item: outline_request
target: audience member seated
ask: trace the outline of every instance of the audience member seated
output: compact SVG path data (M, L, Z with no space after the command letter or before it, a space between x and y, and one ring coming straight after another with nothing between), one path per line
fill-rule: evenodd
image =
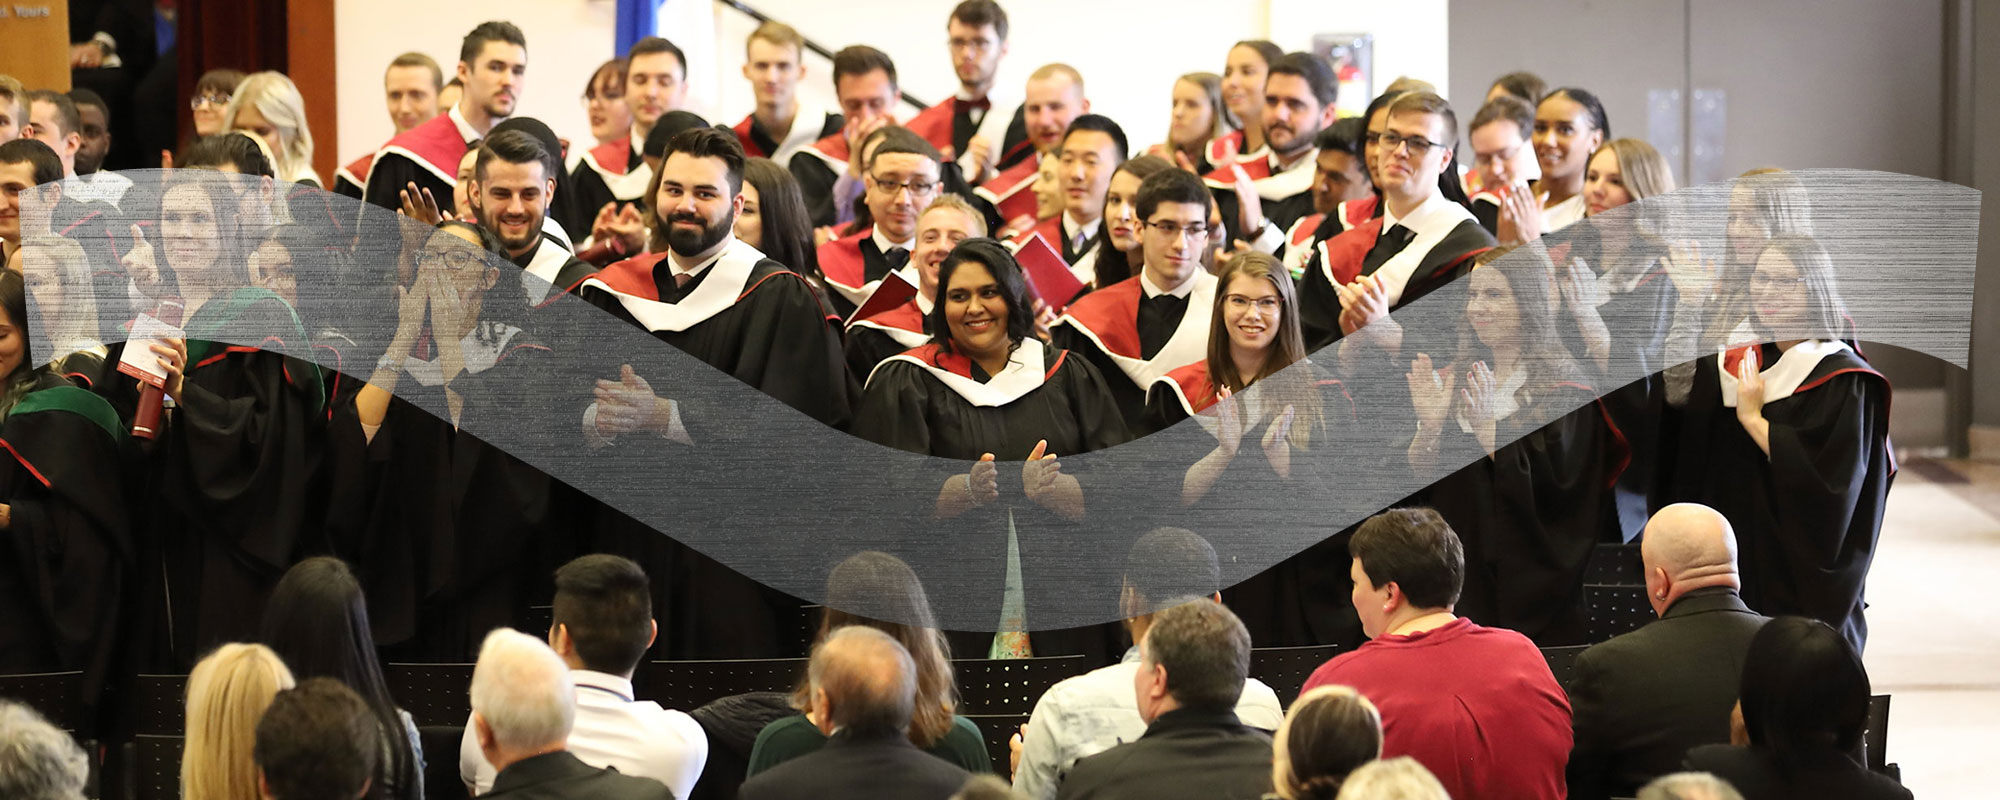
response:
M663 709L657 702L635 699L631 675L657 636L657 624L652 616L649 578L636 563L618 556L597 554L577 558L556 571L549 644L570 670L575 696L575 718L567 742L569 752L586 764L660 781L673 791L676 798L687 798L706 761L709 743L699 724L685 712ZM496 771L483 755L476 729L468 722L459 757L460 773L474 796L493 788Z
M1006 781L992 774L973 775L958 792L952 796L950 800L1016 800L1020 797Z
M1250 638L1239 619L1222 604L1188 597L1189 602L1156 612L1140 644L1141 661L1133 683L1141 717L1149 724L1141 738L1079 761L1061 785L1057 798L1092 799L1186 797L1194 798L1255 797L1271 788L1272 748L1268 733L1244 725L1232 710L1241 700L1249 666Z
M391 698L375 648L375 642L362 588L346 563L337 558L322 556L305 559L288 570L273 590L263 614L260 637L301 680L325 676L340 681L361 696L374 711L382 732L383 753L371 762L378 765L375 797L422 797L423 754L415 720Z
M608 800L671 800L675 795L663 784L653 779L620 774L617 769L591 767L566 749L576 715L576 689L566 663L543 642L517 631L503 628L492 631L484 641L474 670L470 691L472 724L483 758L498 770L492 789L481 797L511 800L566 800L570 798L602 798Z
M1295 700L1273 742L1272 780L1276 796L1285 800L1334 800L1345 781L1354 770L1381 757L1382 723L1378 709L1364 697L1347 686L1321 686Z
M824 746L752 777L741 786L741 800L779 800L783 798L868 798L889 797L917 800L949 798L967 781L967 770L922 752L909 740L919 695L919 671L909 651L892 636L871 626L856 624L837 629L815 646L807 672L814 726L828 738Z
M934 623L928 598L913 569L893 555L866 550L843 561L830 572L817 642L824 642L847 625L875 628L898 642L914 664L915 701L906 730L911 745L971 773L990 772L990 762L981 733L973 722L954 714L957 699L949 645ZM759 734L751 754L748 773L751 778L786 762L816 751L828 744L829 728L826 709L817 703L821 695L810 680L793 691L792 704L802 713L773 722ZM918 620L918 625L884 620Z
M1384 756L1411 756L1429 768L1452 797L1563 797L1563 769L1571 744L1569 703L1536 646L1518 632L1481 626L1451 613L1463 583L1465 559L1459 537L1433 509L1409 508L1386 511L1363 522L1350 542L1353 603L1369 642L1324 664L1306 681L1304 692L1332 683L1351 686L1379 707L1384 725Z
M1567 768L1570 797L1576 800L1629 796L1654 777L1676 771L1688 748L1729 741L1728 712L1735 702L1746 649L1766 620L1746 607L1739 595L1735 537L1729 521L1713 509L1695 504L1678 504L1662 509L1646 524L1641 547L1649 601L1660 620L1591 648L1576 658L1574 680L1568 689L1574 712L1574 745Z
M1422 764L1407 756L1371 762L1355 770L1343 784L1335 800L1451 800L1453 795L1448 794L1442 784Z
M337 680L322 677L305 679L297 687L279 692L255 728L254 756L261 795L266 800L357 800L364 797L389 797L394 795L371 791L378 760L385 750L384 735L371 709L359 695ZM422 797L420 786L418 791L406 793L405 797Z
M83 800L89 769L88 756L67 733L47 721L31 707L10 700L0 699L0 758L0 797L21 800Z
M188 678L185 713L186 724L180 771L182 797L218 800L256 800L260 795L258 775L253 755L257 725L278 692L294 687L294 676L272 650L260 644L229 643L223 645L196 664Z
M1052 799L1064 777L1079 760L1141 738L1148 730L1132 688L1143 659L1136 645L1116 664L1056 683L1041 697L1021 735L1014 737L1013 788L1031 800ZM1174 599L1197 597L1220 603L1218 558L1209 543L1198 535L1179 528L1159 528L1140 538L1128 552L1121 601L1128 614L1123 624L1135 642L1144 640L1156 617L1155 609ZM1279 729L1285 713L1272 688L1249 677L1235 703L1235 714L1244 725L1266 731Z
M1637 792L1636 800L1743 800L1742 795L1726 782L1709 773L1684 772L1666 775L1655 779Z
M1730 783L1748 800L1809 797L1824 800L1908 799L1914 795L1890 778L1865 769L1862 745L1871 693L1869 681L1860 656L1839 632L1820 621L1799 617L1778 617L1765 624L1752 639L1745 657L1738 702L1748 745L1703 745L1688 752L1685 768L1712 773Z

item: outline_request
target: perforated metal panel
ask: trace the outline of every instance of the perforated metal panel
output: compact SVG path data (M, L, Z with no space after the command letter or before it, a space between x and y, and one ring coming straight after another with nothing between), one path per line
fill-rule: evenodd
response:
M1036 702L1055 683L1087 671L1088 664L1082 654L1024 659L969 659L952 661L960 695L959 712L963 714L998 715L1031 713Z
M1265 683L1273 689L1282 705L1288 708L1297 697L1304 683L1316 669L1338 654L1339 648L1333 645L1257 648L1251 651L1249 676Z
M419 726L463 726L470 713L469 692L474 664L468 663L448 663L430 664L392 663L385 666L384 673L391 696L399 707L410 713Z
M1623 585L1585 584L1586 619L1586 636L1591 643L1600 642L1637 629L1656 619L1656 615L1646 598L1644 585Z
M53 724L71 732L79 731L84 723L79 696L82 672L71 672L0 675L0 697L19 701L31 707Z

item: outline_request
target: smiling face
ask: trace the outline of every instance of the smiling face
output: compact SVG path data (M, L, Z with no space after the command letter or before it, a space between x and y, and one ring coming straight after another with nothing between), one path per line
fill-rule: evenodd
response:
M1537 110L1533 141L1535 152L1543 175L1553 181L1564 181L1579 177L1585 168L1590 155L1603 141L1603 133L1595 127L1588 109L1566 96L1558 95L1544 99Z
M1229 51L1222 80L1222 96L1225 107L1245 126L1260 118L1264 105L1264 95L1269 66L1257 50L1246 46L1236 46Z
M1766 248L1758 258L1750 283L1750 298L1759 322L1764 329L1794 331L1805 329L1807 325L1805 280L1798 266L1776 248Z
M27 193L34 185L34 168L31 162L25 161L11 164L0 163L0 239L18 244L21 238L21 206Z
M762 227L760 195L754 185L746 181L742 187L743 203L741 212L737 215L733 228L735 237L753 247L762 249Z
M454 209L457 214L462 216L477 211L477 198L474 192L476 158L478 154L478 148L469 148L462 158L457 170L454 188Z
M909 242L915 234L918 214L939 192L939 165L921 154L893 152L876 155L868 172L866 199L876 227L891 242Z
M544 175L544 166L539 162L517 164L493 157L486 165L484 179L477 182L481 224L499 237L511 256L518 256L536 247L539 243L549 201L554 192L554 180Z
M667 241L672 251L686 259L708 254L731 235L736 214L741 210L742 195L732 193L728 178L728 168L721 158L694 156L684 152L674 152L662 162L660 183L655 199L656 217L655 224L668 226Z
M437 89L431 69L420 65L392 66L386 72L384 80L387 108L398 133L407 131L435 116L439 111Z
M1028 81L1022 110L1024 122L1029 136L1038 151L1044 153L1052 152L1061 145L1064 132L1075 118L1088 111L1088 103L1083 96L1082 88L1066 74L1058 72L1047 77Z
M1065 210L1085 225L1102 218L1105 193L1112 174L1119 164L1116 140L1104 132L1092 130L1077 130L1063 140L1059 174L1064 195Z
M166 265L179 275L188 277L205 275L215 263L221 251L220 229L208 191L199 185L183 184L169 188L162 200L160 235Z
M1247 275L1236 275L1223 290L1223 321L1233 349L1246 352L1260 352L1271 346L1276 340L1283 311L1282 298L1273 282L1266 278Z
M26 320L16 320L4 309L0 309L0 376L12 376L23 364L27 355L27 345L25 331Z
M1144 236L1136 214L1136 201L1142 179L1126 170L1113 173L1104 201L1104 225L1110 242L1119 252L1128 253L1142 245Z
M1174 85L1172 93L1172 108L1170 130L1170 145L1177 147L1189 147L1208 141L1214 129L1214 118L1217 110L1212 107L1206 91L1198 84L1188 80L1179 80Z
M1466 316L1481 342L1490 348L1507 347L1521 348L1527 344L1519 340L1519 315L1514 293L1506 277L1497 269L1476 269L1472 273Z
M1043 158L1039 162L1036 180L1033 186L1037 205L1037 220L1050 219L1064 210L1064 196L1059 175L1060 159L1052 156Z
M477 316L484 294L496 284L500 272L488 253L479 243L477 235L459 225L451 225L435 231L426 242L420 257L426 267L433 270L452 300L456 302L463 330L442 332L457 339L478 322Z
M193 100L192 121L197 136L209 136L224 132L224 112L230 99L229 95L216 91L200 94Z
M498 40L485 42L475 62L459 62L457 76L464 87L464 100L471 106L494 118L504 118L512 115L525 88L526 50L520 46Z
M1385 132L1402 140L1393 149L1377 144L1377 155L1380 186L1386 194L1399 194L1410 197L1424 197L1435 191L1439 177L1451 158L1451 150L1445 143L1448 132L1442 115L1418 111L1404 111L1389 115ZM1420 155L1418 141L1427 143Z
M289 248L277 241L269 239L252 252L248 261L249 274L255 284L278 295L290 304L297 306L297 275Z
M1587 207L1587 215L1593 215L1626 205L1634 199L1625 185L1617 154L1611 148L1603 148L1589 161L1585 176L1584 196Z
M985 265L967 259L956 267L944 292L945 316L954 348L977 360L1003 357L1011 344L1007 334L1008 311L1004 290Z
M1380 171L1378 138L1387 130L1387 114L1388 108L1386 104L1368 117L1363 152L1363 161L1373 185L1380 186L1382 182Z
M911 261L917 267L920 283L919 290L934 302L937 296L939 269L950 253L959 243L978 234L974 221L959 209L943 206L929 208L920 219Z

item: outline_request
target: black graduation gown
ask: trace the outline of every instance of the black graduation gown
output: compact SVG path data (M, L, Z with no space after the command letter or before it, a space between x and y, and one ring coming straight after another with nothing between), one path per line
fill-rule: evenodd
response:
M428 189L442 212L448 215L456 213L454 198L455 186L401 153L384 152L377 154L377 160L366 178L365 199L367 203L398 212L402 207L401 193L411 181L421 189ZM455 170L458 164L451 164L446 168Z
M596 172L589 164L580 162L570 174L568 182L573 193L566 206L575 209L576 214L587 214L593 225L598 212L607 204L616 202L622 205L627 203L642 204L644 197L628 200L620 200L601 175ZM624 166L628 174L644 165L642 148L632 146ZM587 227L567 229L589 231ZM564 225L569 224L559 219Z
M1598 543L1620 541L1612 487L1630 456L1622 436L1609 421L1594 392L1578 383L1560 383L1496 426L1496 442L1514 440L1487 457L1474 437L1449 418L1439 446L1438 469L1464 463L1463 467L1439 478L1418 493L1415 502L1435 508L1459 535L1466 552L1466 576L1456 612L1481 624L1520 631L1544 647L1584 643L1583 577L1589 556ZM1536 430L1522 431L1523 422L1572 408Z
M1377 217L1359 227L1341 233L1327 242L1325 248L1317 248L1307 261L1299 289L1300 319L1308 352L1319 350L1343 338L1339 323L1340 305L1338 295L1327 273L1326 260L1331 253L1337 274L1361 265L1383 230L1383 218ZM1404 307L1470 272L1473 254L1493 246L1493 239L1476 221L1463 220L1427 252L1409 279L1391 311ZM1356 274L1371 274L1375 271L1362 268Z
M857 381L864 383L869 375L881 362L911 348L885 331L868 325L850 325L846 331L845 355L848 366ZM928 333L928 325L925 319L924 332Z
M1124 423L1134 436L1146 434L1146 400L1148 387L1138 385L1098 343L1092 340L1071 318L1080 313L1093 316L1088 324L1108 326L1127 324L1121 309L1113 319L1100 319L1088 309L1078 309L1073 304L1071 315L1051 329L1052 345L1083 355L1095 367L1110 390ZM1153 358L1172 337L1189 314L1208 316L1209 308L1195 308L1193 292L1180 307L1162 306L1156 311L1148 311L1149 305L1162 298L1145 298L1138 275L1128 280L1085 295L1095 305L1099 302L1114 303L1122 309L1127 295L1137 294L1138 311L1131 319L1134 341L1151 347L1138 348L1139 357ZM1101 335L1109 335L1109 331L1097 331Z
M122 421L105 400L45 372L0 422L0 502L9 506L11 522L0 538L0 620L0 673L12 674L78 670L85 672L79 700L92 709L108 677L113 649L118 643L121 604L136 554L124 472L126 439Z
M232 297L206 303L187 324L189 356L182 403L166 428L159 465L161 498L151 509L154 534L164 547L167 565L159 631L171 631L172 662L183 669L216 644L253 638L264 602L280 575L304 554L325 551L322 535L323 491L316 483L324 426L324 385L296 317L280 298L262 289L239 289ZM262 350L199 339L229 329L267 334L283 331L283 339L264 338Z
M1864 586L1896 469L1888 437L1890 385L1859 353L1847 348L1825 356L1790 397L1766 401L1762 414L1770 424L1770 455L1766 457L1736 419L1735 408L1722 406L1720 373L1713 356L1700 359L1688 405L1681 416L1674 498L1710 505L1730 520L1736 532L1745 603L1760 613L1810 615L1840 629L1859 652L1866 640ZM1780 356L1775 345L1763 345L1760 364L1770 368Z
M682 331L654 330L655 337L830 427L843 428L849 420L854 390L843 356L838 329L807 282L771 259L760 259L751 270L743 294L727 307ZM801 600L763 585L671 537L674 531L657 531L608 506L598 504L591 534L594 551L625 555L640 563L653 579L656 614L663 626L656 654L672 658L800 657L805 617ZM583 299L635 327L647 329L611 288L667 303L679 303L718 273L713 265L683 287L676 287L664 252L613 265L575 289ZM741 424L741 409L692 407L683 401L683 421L704 452L728 451L730 441L752 435ZM701 457L681 455L676 446L652 437L606 446L596 461L608 474L658 468L660 463ZM684 527L702 526L704 516L729 512L698 501L700 489L677 487L669 491ZM591 352L558 344L558 349L597 364L595 374L615 378L626 354ZM688 476L722 481L726 476Z
M925 517L950 475L964 475L985 452L996 456L1000 500L951 520L931 524L902 556L925 578L930 592L982 598L982 602L953 604L991 610L991 618L971 621L990 625L1000 620L1005 574L985 567L1005 563L1008 525L1015 529L1023 563L1022 585L1028 624L1034 626L1038 607L1060 593L1072 594L1102 569L1093 554L1101 552L1082 543L1096 531L1089 519L1073 523L1025 498L1021 489L1021 464L1044 439L1048 452L1067 457L1115 446L1128 440L1110 392L1098 371L1087 360L1029 339L1020 348L1041 348L1046 372L1041 384L1002 406L976 406L922 366L900 358L881 363L870 379L851 433L893 449L961 461L934 469L898 491L926 509L910 518ZM1029 644L1036 656L1083 653L1098 663L1108 663L1120 647L1116 624L1032 631ZM956 366L955 371L983 384L993 380L983 369L963 357L938 356L934 344L910 352L918 360ZM984 658L993 634L966 632L949 636L957 657ZM1093 482L1076 460L1064 460L1064 471L1079 478L1089 509ZM951 568L971 547L982 551L968 560L981 566L975 575ZM1074 564L1077 572L1035 570L1030 565ZM1116 597L1102 597L1107 612L1116 609Z

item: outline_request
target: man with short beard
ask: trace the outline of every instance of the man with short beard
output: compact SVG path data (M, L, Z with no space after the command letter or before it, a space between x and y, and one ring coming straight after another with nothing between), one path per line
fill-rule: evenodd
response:
M735 218L743 209L743 151L732 132L700 126L677 134L669 143L652 187L652 252L608 266L576 290L583 299L830 427L842 427L850 415L856 390L844 362L840 335L806 279L732 236ZM674 581L658 604L674 617L661 626L678 634L669 640L670 658L775 657L791 654L794 626L804 624L798 601L720 565L700 553L615 514L600 515L592 550L631 556L650 572L688 576ZM617 371L602 375L582 419L584 435L611 471L653 469L686 446L725 450L744 427L742 409L692 409L654 389L679 394L664 374L640 375L629 362L608 361ZM702 504L689 502L682 520L687 526L701 525Z
M569 249L543 228L556 188L555 173L561 162L534 136L519 130L506 130L485 139L476 158L473 189L479 198L476 210L478 222L502 240L513 263L523 269L521 280L529 304L540 304L554 288L557 292L579 282L592 271L592 266L574 257Z
M1313 213L1311 190L1317 163L1316 140L1321 130L1335 123L1338 80L1326 60L1310 52L1289 53L1271 66L1265 89L1263 122L1269 155L1264 159L1226 166L1205 176L1233 239L1263 252L1281 255L1287 229L1298 219Z
M449 111L396 136L377 153L363 181L367 203L393 210L403 209L405 194L412 200L429 200L448 217L458 214L452 197L458 167L471 143L487 136L494 126L515 113L526 83L527 53L524 34L510 22L484 22L463 37L456 77L465 87L460 100Z

